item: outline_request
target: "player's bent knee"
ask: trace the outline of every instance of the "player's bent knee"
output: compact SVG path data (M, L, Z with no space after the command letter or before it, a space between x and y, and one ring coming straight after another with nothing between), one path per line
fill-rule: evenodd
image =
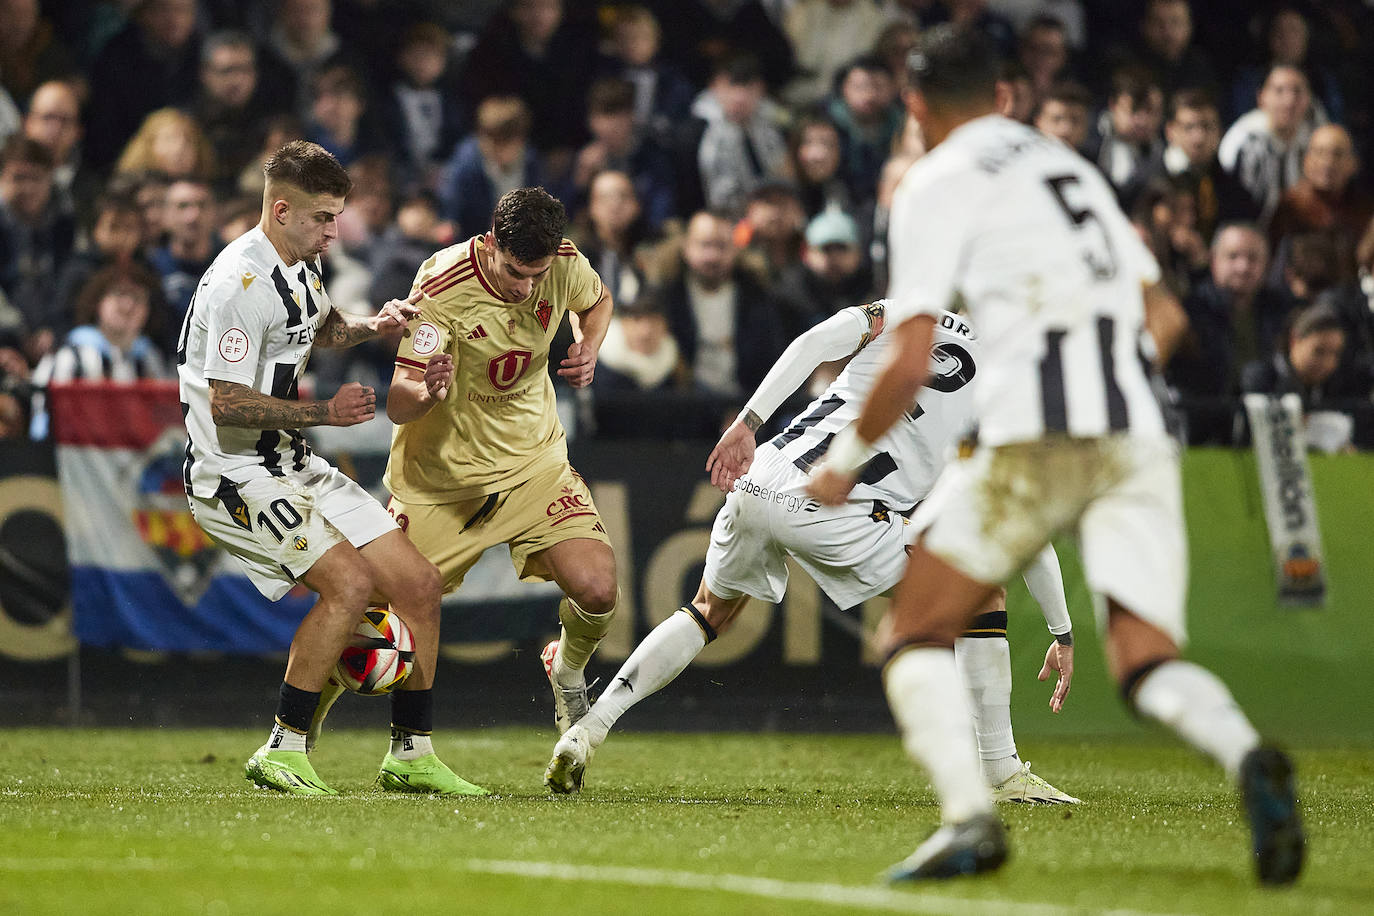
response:
M571 596L584 611L590 614L609 616L614 613L618 596L617 584L613 578L593 577L574 592Z
M605 611L586 608L574 597L564 598L560 605L559 612L560 622L569 635L600 639L608 632L615 610L614 596Z

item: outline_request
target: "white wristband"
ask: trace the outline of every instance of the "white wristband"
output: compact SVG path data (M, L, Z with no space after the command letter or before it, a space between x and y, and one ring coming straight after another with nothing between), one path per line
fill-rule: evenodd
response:
M873 444L862 441L858 435L855 424L851 424L836 435L826 456L826 463L831 467L845 473L855 472L877 452Z

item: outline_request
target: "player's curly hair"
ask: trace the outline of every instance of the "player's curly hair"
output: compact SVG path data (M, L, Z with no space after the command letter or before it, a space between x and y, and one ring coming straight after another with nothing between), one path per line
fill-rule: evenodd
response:
M567 222L567 214L563 204L541 187L527 187L512 190L503 195L497 203L493 216L493 235L498 246L523 264L554 256L562 241Z
M341 197L346 197L352 187L352 181L346 170L331 153L318 144L303 140L294 140L286 144L266 160L263 166L263 172L269 183L279 182L292 186L308 194L326 194Z

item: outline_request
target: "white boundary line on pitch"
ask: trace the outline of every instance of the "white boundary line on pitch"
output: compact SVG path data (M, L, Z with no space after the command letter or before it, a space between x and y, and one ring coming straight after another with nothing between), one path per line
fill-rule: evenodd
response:
M802 882L727 873L711 874L678 870L511 860L468 859L454 865L469 872L580 882L622 884L643 887L663 887L701 891L719 891L758 897L903 913L936 914L943 916L1054 916L1090 912L1108 916L1169 916L1164 914L1126 909L1102 910L1094 907L1018 902L994 898L956 898L916 890L908 891L820 882Z

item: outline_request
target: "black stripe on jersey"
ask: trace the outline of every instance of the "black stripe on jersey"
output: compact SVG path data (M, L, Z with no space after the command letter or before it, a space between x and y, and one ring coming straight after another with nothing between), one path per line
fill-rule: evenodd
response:
M306 306L306 317L311 318L315 317L319 311L312 296L310 291L311 283L305 267L302 267L298 275L298 279L302 284L304 291Z
M1046 351L1039 368L1045 431L1064 433L1068 431L1062 351L1062 344L1067 332L1063 330L1052 330L1047 333Z
M271 275L276 290L287 312L288 317L287 328L303 325L301 308L294 300L289 285L279 267L274 267Z
M176 354L177 367L185 364L187 360L187 349L191 326L192 317L196 302L196 293L192 294L179 336Z
M775 438L771 443L778 448L782 448L799 437L808 429L817 424L844 404L843 399L836 395L832 395L821 402L811 413L799 418L790 426Z
M1115 330L1115 320L1109 316L1102 316L1098 318L1097 327L1102 369L1106 391L1106 403L1109 429L1114 432L1126 431L1129 426L1127 406L1124 396L1116 380L1113 349Z
M886 452L880 452L868 461L864 467L858 479L857 483L872 485L876 484L890 474L897 470L896 461Z
M299 400L298 383L295 364L287 364L278 363L273 364L272 383L269 395L274 398L292 400Z
M192 449L192 441L188 432L187 440L184 454L183 471L183 477L184 489L188 496L192 494L192 472L194 461ZM189 412L189 404L183 401L180 404L184 424Z
M289 438L289 443L293 453L293 460L292 469L295 473L305 470L306 459L311 453L302 434L299 429L290 429L285 431Z
M821 458L828 450L832 443L836 433L830 433L822 439L819 443L799 457L794 460L794 465L804 471L809 471L815 462Z
M261 460L262 465L266 468L271 476L284 476L284 472L280 465L280 456L278 449L280 442L280 433L276 430L263 430L254 447Z

